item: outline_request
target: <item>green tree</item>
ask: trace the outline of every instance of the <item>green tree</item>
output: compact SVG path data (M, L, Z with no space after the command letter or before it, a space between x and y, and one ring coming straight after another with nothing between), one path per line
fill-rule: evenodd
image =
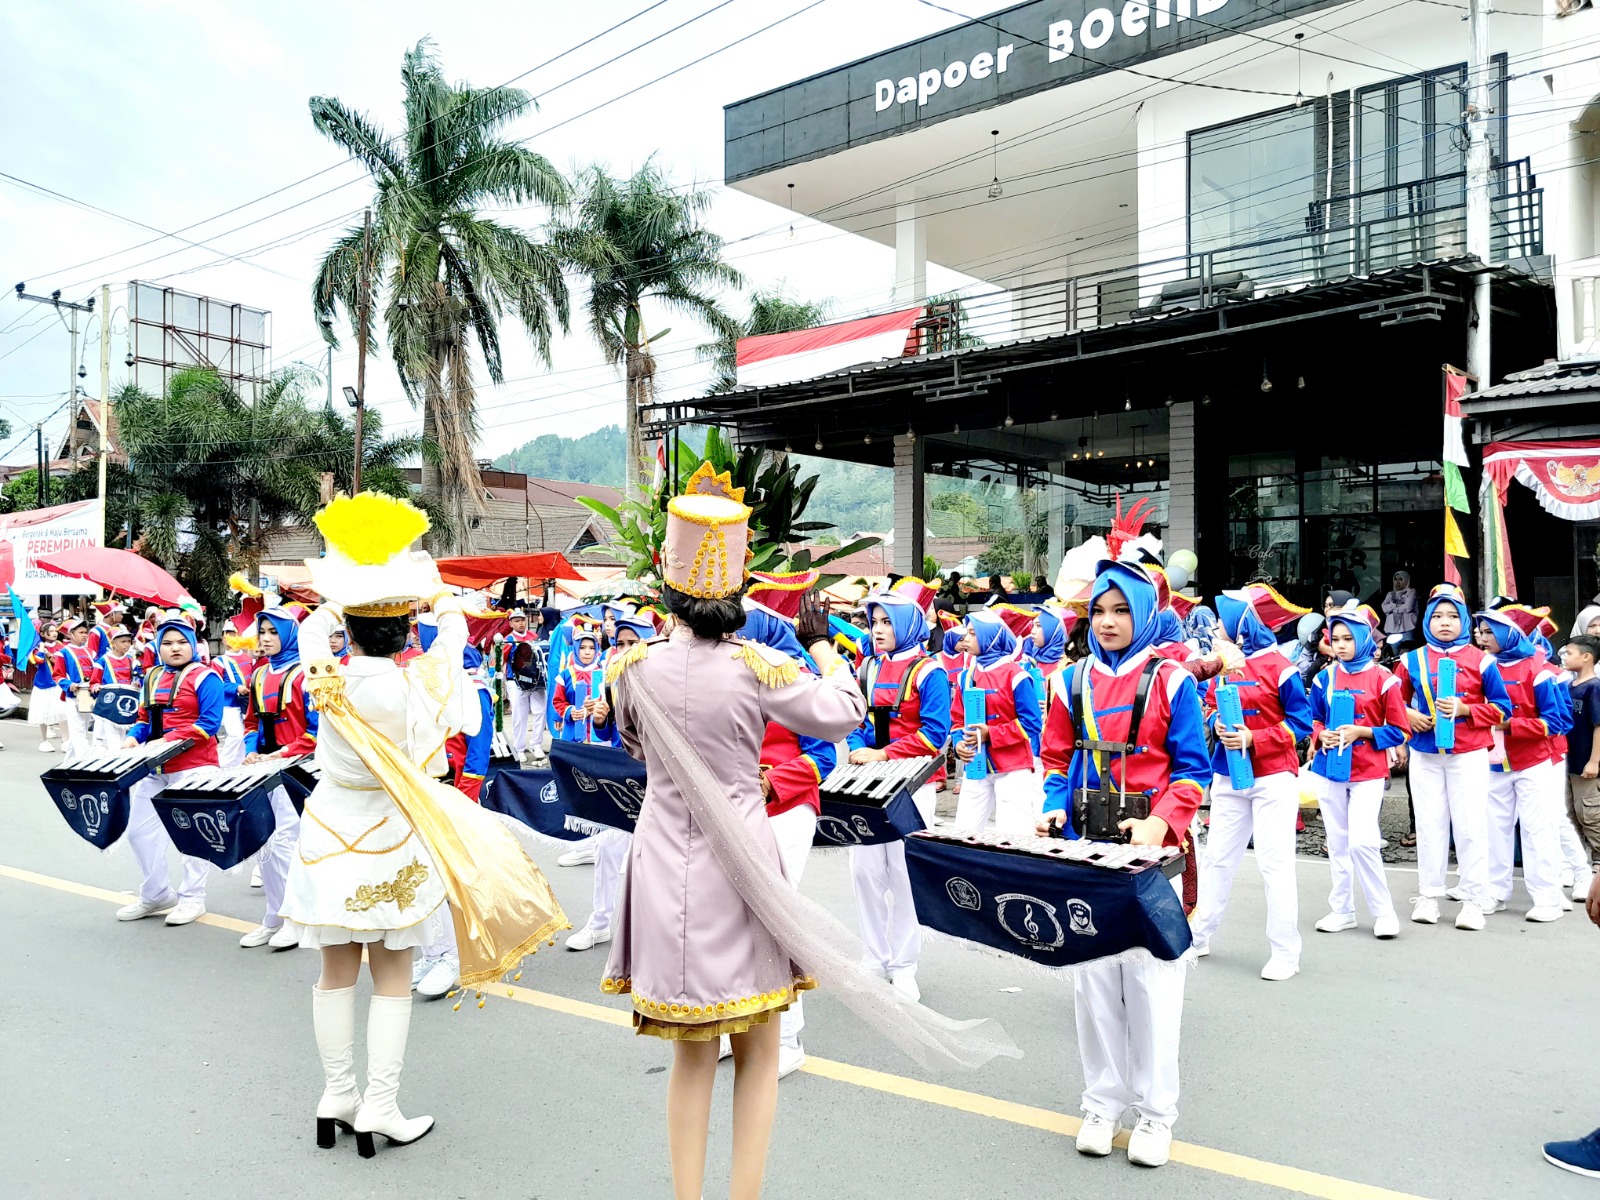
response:
M3 498L4 511L11 512L29 511L41 507L39 500L38 474L37 469L31 468L20 473L7 482L0 490L0 494ZM47 496L44 507L62 503L66 500L66 483L60 476L49 476L47 482Z
M932 499L930 506L933 512L947 514L947 522L940 522L940 536L983 537L990 533L990 523L986 506L974 496L962 491L950 490L941 492Z
M375 183L370 267L375 292L366 337L370 346L378 319L386 326L392 359L409 397L423 406L423 441L437 445L439 454L423 458L423 495L450 514L454 537L433 539L438 548L470 549L470 518L482 508L476 463L477 411L472 365L473 342L492 383L504 383L500 322L515 318L548 366L552 333L569 325L569 298L558 259L550 247L479 211L490 204L559 206L569 199L568 183L544 157L498 135L499 129L533 102L528 92L507 87L481 88L447 82L426 38L403 56L404 128L390 137L366 116L332 97L312 97L309 111L318 130L362 163ZM331 319L341 308L354 327L362 274L363 229L358 223L340 236L322 260L311 295L316 316Z
M712 361L715 375L710 390L714 395L737 388L737 343L740 338L791 332L813 328L825 322L830 304L826 302L814 303L791 298L781 285L767 289L758 289L750 296L750 315L734 328L723 331L717 339L698 348L700 357Z
M619 181L598 165L584 169L577 180L579 197L572 216L557 223L552 237L563 261L587 277L589 288L587 308L590 331L609 362L625 368L625 435L624 494L632 500L641 497L640 474L644 454L640 428L641 408L653 401L656 364L651 346L669 331L648 333L644 309L647 302L700 320L719 337L736 336L737 323L724 311L715 294L718 288L740 286L743 277L723 259L723 240L701 223L713 197L702 188L675 189L652 159L631 177Z
M996 534L988 549L977 557L977 574L984 576L995 574L1016 576L1022 571L1024 552L1024 539L1021 531L1008 529Z

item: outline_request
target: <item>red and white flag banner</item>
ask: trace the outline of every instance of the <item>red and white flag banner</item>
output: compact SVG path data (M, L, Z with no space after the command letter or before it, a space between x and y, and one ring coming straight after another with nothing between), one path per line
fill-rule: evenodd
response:
M1484 468L1494 483L1500 502L1504 502L1507 487L1513 478L1533 490L1542 507L1553 515L1572 521L1600 520L1600 440L1569 441L1492 443L1485 447L1483 458Z
M740 386L772 386L820 376L865 363L902 356L916 351L915 323L925 314L922 306L892 313L791 332L740 338L737 343L737 378Z

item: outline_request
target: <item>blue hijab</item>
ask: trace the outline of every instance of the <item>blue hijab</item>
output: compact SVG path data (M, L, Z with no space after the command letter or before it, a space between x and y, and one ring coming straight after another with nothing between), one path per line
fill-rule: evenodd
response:
M945 632L942 645L943 652L948 655L958 654L958 644L964 633L959 629L953 629Z
M618 634L625 630L630 630L642 641L648 640L656 636L654 625L646 618L635 616L625 618L618 618L615 622L615 627Z
M982 668L990 668L1014 655L1018 645L1015 636L999 617L981 609L968 615L966 623L973 632L978 646L976 658L977 665Z
M1165 608L1156 613L1155 620L1155 634L1153 640L1153 645L1162 646L1182 642L1184 638L1184 631L1181 619L1172 608Z
M1352 633L1356 647L1354 656L1347 662L1335 662L1349 673L1357 673L1372 665L1377 648L1372 629L1366 620L1352 613L1335 612L1328 619L1329 630L1336 625L1342 625Z
M1041 607L1038 614L1038 623L1043 635L1043 644L1032 649L1031 654L1035 662L1046 665L1058 662L1064 657L1067 637L1065 623L1058 614L1045 607Z
M262 621L270 622L280 638L280 651L270 657L270 665L275 670L281 670L298 662L300 658L298 639L299 626L293 615L282 609L274 608L261 611L257 618L258 624Z
M1247 655L1276 645L1276 638L1261 620L1250 603L1238 595L1223 593L1217 597L1216 606L1219 621L1228 637Z
M465 670L469 672L477 672L482 668L484 660L482 654L476 647L469 645L463 649L463 665Z
M794 624L760 609L747 609L745 622L737 635L746 640L766 645L802 662L814 673L820 674L815 663L800 644Z
M1518 625L1503 613L1495 610L1488 610L1477 614L1475 619L1478 624L1488 626L1496 638L1499 648L1495 660L1502 665L1510 665L1532 656L1536 648Z
M873 597L866 601L866 611L869 623L869 637L871 622L875 620L874 610L879 609L888 615L895 637L895 645L892 653L896 654L919 647L927 642L929 635L929 627L926 615L917 604L910 602L887 602L881 597Z
M1465 603L1459 595L1445 594L1430 598L1424 610L1422 622L1422 631L1428 643L1436 648L1444 650L1454 649L1467 644L1471 641L1473 621ZM1448 643L1441 642L1431 631L1431 621L1434 611L1440 604L1449 604L1455 606L1460 618L1460 631L1456 639Z
M1090 604L1089 650L1095 659L1114 670L1123 663L1156 644L1159 630L1156 587L1142 571L1123 563L1104 563L1092 586ZM1120 651L1111 651L1103 647L1095 634L1092 614L1095 603L1110 590L1120 590L1128 603L1132 619L1133 635L1129 645Z

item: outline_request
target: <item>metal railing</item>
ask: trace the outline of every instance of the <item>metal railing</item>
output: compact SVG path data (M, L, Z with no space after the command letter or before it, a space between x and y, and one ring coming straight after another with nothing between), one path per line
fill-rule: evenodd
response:
M1418 263L1466 256L1465 172L1454 173L1310 202L1302 231L1135 264L1106 268L1039 284L938 299L918 324L920 354L1019 338L1088 330L1136 317L1204 309L1261 297L1274 291ZM1543 254L1543 199L1527 158L1494 166L1491 199L1491 263Z

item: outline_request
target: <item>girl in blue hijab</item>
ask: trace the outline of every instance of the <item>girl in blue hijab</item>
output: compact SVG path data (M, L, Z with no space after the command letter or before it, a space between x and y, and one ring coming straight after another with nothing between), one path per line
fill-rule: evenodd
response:
M273 670L283 670L300 660L298 640L299 624L290 612L275 608L264 610L258 614L258 625L263 622L270 623L278 637L280 649L268 658Z
M992 668L1005 661L1016 657L1018 646L1015 636L999 617L980 608L968 615L966 621L967 629L973 639L973 647L970 651L980 668Z
M1216 606L1218 621L1229 639L1247 656L1262 650L1276 646L1278 640L1256 613L1246 594L1238 592L1224 592L1217 597Z
M1039 608L1036 623L1036 631L1030 651L1030 656L1047 678L1060 668L1066 649L1068 627L1062 615L1047 606Z

